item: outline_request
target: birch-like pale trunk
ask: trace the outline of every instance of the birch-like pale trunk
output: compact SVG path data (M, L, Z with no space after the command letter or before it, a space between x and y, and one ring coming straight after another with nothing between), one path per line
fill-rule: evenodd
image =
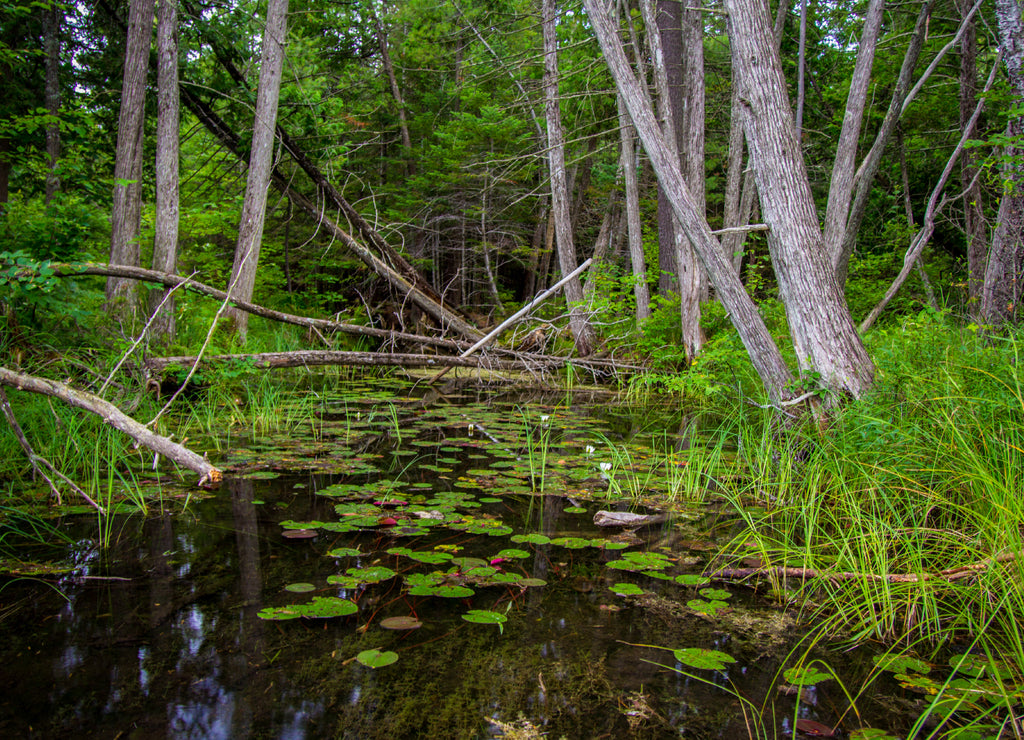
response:
M113 200L111 218L110 264L133 266L140 266L141 173L142 167L146 82L153 21L154 0L132 0L130 5L115 159ZM111 277L106 284L106 298L114 316L131 321L137 315L141 307L140 294L133 282Z
M636 134L621 95L617 94L617 102L620 130L620 161L623 174L628 245L632 270L637 325L641 326L650 316L650 297L642 238L642 228L639 201L639 178L637 173Z
M789 386L792 376L759 313L713 235L703 213L698 211L684 181L678 156L674 156L669 144L663 136L642 84L633 74L609 12L601 0L584 0L586 11L602 50L605 60L659 180L665 188L682 228L697 251L765 387L768 396L774 402L782 402L790 392Z
M740 86L741 108L765 223L770 227L767 240L798 363L802 371L819 373L823 385L838 394L859 398L873 383L874 367L862 344L825 253L818 218L795 127L779 53L775 45L767 3L762 0L725 0L733 65L733 81Z
M565 163L564 144L558 94L558 66L555 0L542 0L542 19L544 46L544 63L545 114L547 129L549 173L556 246L561 274L567 276L577 268L577 261L571 225L570 205ZM577 277L567 283L564 290L569 307L569 322L577 353L581 356L587 356L594 350L595 336L583 303L584 296L581 283Z
M270 185L277 113L283 66L287 22L288 0L269 0L261 53L261 62L246 189L228 292L234 298L248 302L252 298L262 238L268 189ZM228 314L232 321L240 339L244 344L247 334L248 316L245 312L229 309Z
M178 51L177 0L158 0L157 16L158 96L156 158L155 226L152 269L163 273L175 273L177 268L177 246L179 227L179 146L180 102L178 90ZM152 337L159 342L169 342L175 335L175 299L165 290L150 292L150 312L156 312L151 325Z
M988 250L988 226L984 215L982 187L976 175L978 167L976 152L967 149L962 156L960 174L961 187L964 192L964 229L967 247L968 281L968 310L973 316L981 317L981 300ZM971 19L960 42L959 106L961 131L965 127L976 104L977 92L977 37L975 21ZM957 5L963 15L968 14L973 0L957 0Z

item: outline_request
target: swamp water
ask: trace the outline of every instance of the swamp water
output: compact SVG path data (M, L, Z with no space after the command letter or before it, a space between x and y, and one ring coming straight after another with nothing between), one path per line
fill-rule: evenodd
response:
M798 620L747 589L701 578L715 536L729 537L735 530L712 496L707 503L680 506L670 519L630 532L598 528L592 521L597 510L630 510L631 494L670 495L710 477L681 475L686 452L674 452L682 419L670 409L638 420L608 396L531 397L476 393L413 397L407 389L356 384L331 392L301 392L277 398L290 420L275 432L210 441L213 460L230 472L220 490L191 502L184 512L117 517L110 545L102 550L88 541L96 536L95 517L66 517L61 526L79 542L69 555L78 566L54 588L36 581L11 580L0 593L0 737L152 738L746 737L754 733L751 706L763 710L764 735L789 735L796 717L810 731L863 725L897 731L912 721L916 696L880 679L852 714L840 682L812 669L811 658L824 659L856 691L873 666L866 650L803 656Z

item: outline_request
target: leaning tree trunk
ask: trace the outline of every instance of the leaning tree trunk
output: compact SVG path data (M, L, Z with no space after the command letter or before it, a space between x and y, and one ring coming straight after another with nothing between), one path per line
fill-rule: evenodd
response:
M1003 150L1003 189L985 277L982 300L982 313L985 322L994 325L1016 321L1024 280L1024 180L1019 163L1024 155L1024 147L1019 144L1024 138L1024 117L1019 114L1012 114L1007 126L1006 139L1008 143ZM1024 31L1019 0L995 0L1001 50L1013 92L1018 102L1024 98Z
M171 273L176 272L179 219L179 129L180 107L178 81L177 0L159 0L157 36L158 62L158 90L155 229L152 268L158 272ZM152 337L159 342L171 342L175 333L175 301L169 290L150 292L150 312L155 313L151 326Z
M818 218L796 132L778 51L773 42L772 26L766 1L725 0L734 72L734 84L740 84L742 112L765 222L770 226L769 247L800 370L820 374L820 382L833 393L859 398L873 383L874 367L862 344L825 253Z
M560 268L563 275L568 275L578 267L572 233L569 198L564 156L564 144L559 105L555 0L543 0L542 10L545 68L544 77L546 118L549 155L548 159L557 250ZM595 343L594 331L586 314L583 304L584 295L580 281L575 278L566 284L565 291L570 313L570 329L573 335L577 353L582 356L589 355L593 351Z
M246 190L228 293L234 298L247 301L252 299L262 238L268 187L270 183L278 104L283 66L288 4L288 0L269 0L261 54L261 63ZM241 342L246 340L248 315L240 311L228 310Z
M141 175L146 84L153 18L154 0L132 0L130 6L115 160L113 202L111 220L110 264L133 266L140 266ZM106 285L106 297L115 315L125 319L135 316L141 307L139 292L133 282L111 277Z
M623 99L658 178L669 195L675 214L702 261L772 401L781 402L792 392L789 387L792 376L759 313L710 230L704 214L698 211L684 181L679 160L662 135L644 86L633 74L608 11L601 0L584 0L585 8L617 88Z

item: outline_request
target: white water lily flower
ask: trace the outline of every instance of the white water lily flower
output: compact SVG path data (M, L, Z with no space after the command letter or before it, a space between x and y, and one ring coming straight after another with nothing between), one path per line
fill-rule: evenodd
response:
M611 470L612 464L609 462L600 462L599 465L600 471L607 472Z
M549 418L549 415L541 415L540 418L540 422L543 423L547 422Z
M588 456L592 455L595 451L595 447L590 445L585 446L585 454Z

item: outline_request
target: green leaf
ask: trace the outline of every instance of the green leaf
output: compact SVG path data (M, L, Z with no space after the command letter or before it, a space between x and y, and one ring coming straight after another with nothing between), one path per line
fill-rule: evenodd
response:
M390 651L383 652L378 649L371 649L360 652L355 659L364 666L375 669L395 663L398 659L397 653Z
M727 664L736 662L735 658L724 652L709 649L689 648L673 650L674 657L681 663L691 668L714 670L724 670Z
M470 622L484 624L493 624L498 625L500 629L507 620L507 616L497 612L486 610L472 610L467 613L462 615L462 619Z
M295 593L305 593L313 591L317 588L313 583L300 582L286 585L285 590Z
M783 675L785 680L790 684L802 686L814 685L833 678L832 673L824 673L810 666L798 666L786 670Z
M882 670L888 671L894 673L907 673L911 671L924 675L929 673L931 666L918 658L907 655L889 654L874 656L873 661L876 666Z
M642 595L644 592L642 588L635 584L629 583L617 583L609 587L610 590L619 595Z

